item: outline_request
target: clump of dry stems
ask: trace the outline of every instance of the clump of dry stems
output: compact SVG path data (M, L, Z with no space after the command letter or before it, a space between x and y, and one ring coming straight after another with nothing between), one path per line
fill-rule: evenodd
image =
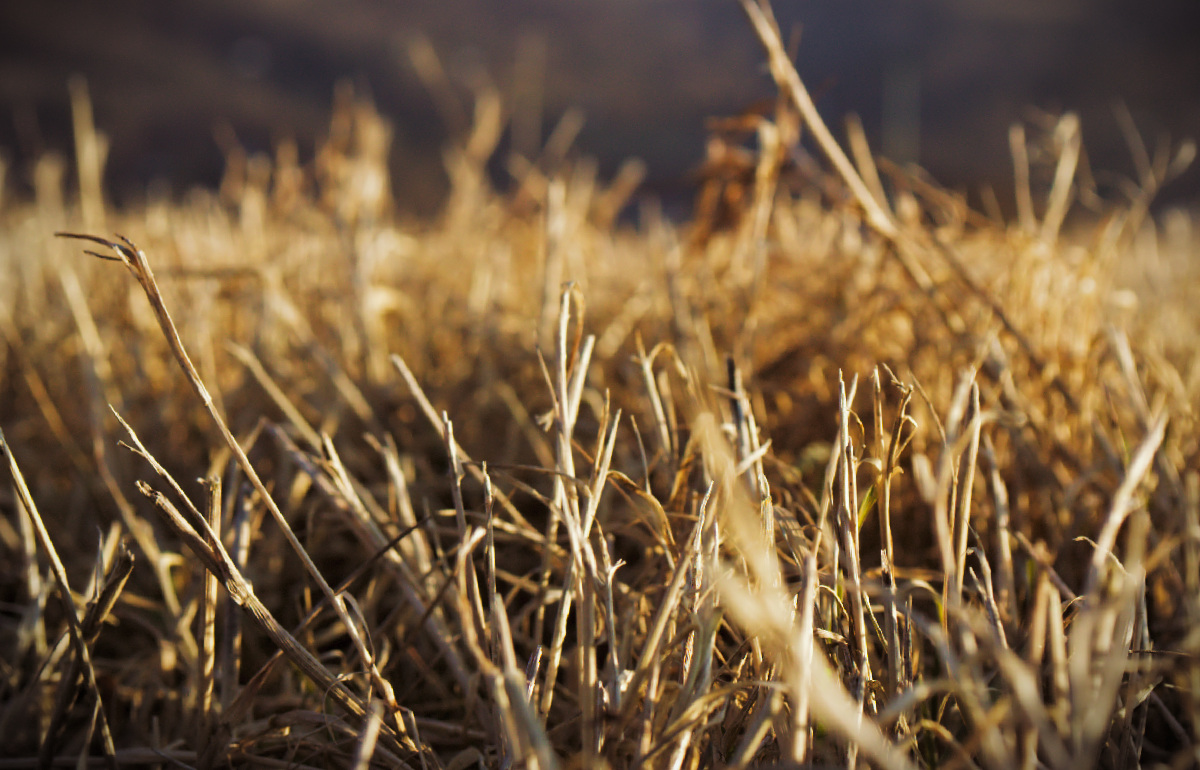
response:
M61 161L43 160L34 204L3 200L0 423L8 473L0 511L0 768L104 765L435 768L604 766L1185 767L1200 761L1200 493L1195 302L1188 241L1147 236L1149 198L1188 158L1144 153L1130 201L1068 235L1062 231L1080 183L1080 126L1066 115L1039 146L1014 128L1020 218L1011 226L981 215L919 175L876 161L853 123L846 155L815 111L766 7L745 2L781 93L775 114L752 119L757 154L732 220L674 225L645 206L638 227L614 225L639 173L634 165L607 186L553 136L542 158L513 158L511 190L497 193L485 174L506 120L495 93L476 93L474 129L446 157L453 191L437 221L402 226L388 216L387 126L367 104L343 93L329 142L308 167L288 144L272 159L233 154L223 192L107 212L98 187L104 146L75 84L81 202L64 204ZM1029 182L1031 149L1049 153L1052 183L1040 192ZM797 162L804 140L826 163Z

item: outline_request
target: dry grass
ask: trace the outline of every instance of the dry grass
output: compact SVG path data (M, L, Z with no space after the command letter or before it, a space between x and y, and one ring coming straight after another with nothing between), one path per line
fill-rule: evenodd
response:
M1187 157L1146 154L1129 201L1066 236L1061 229L1080 186L1079 123L1065 116L1040 145L1012 132L1020 179L1034 178L1021 159L1049 155L1050 187L1023 185L1019 221L1008 226L968 210L957 196L883 163L888 193L863 139L852 129L849 160L812 110L764 7L746 4L783 94L775 114L756 120L752 171L738 190L719 189L734 225L674 225L644 207L638 227L614 226L637 169L607 186L552 142L541 159L513 159L514 189L498 194L484 172L505 123L495 94L478 93L473 132L446 155L453 192L436 222L403 226L388 218L387 127L367 104L343 98L326 147L306 166L287 147L273 160L233 157L222 193L107 212L97 189L105 142L79 113L80 203L63 203L61 162L44 161L35 202L2 201L0 425L12 481L0 497L0 768L82 764L292 767L820 766L1053 768L1196 765L1200 721L1200 495L1194 239L1157 239L1145 216L1150 197ZM813 136L829 172L794 162L799 135ZM52 233L66 227L92 242L94 259Z

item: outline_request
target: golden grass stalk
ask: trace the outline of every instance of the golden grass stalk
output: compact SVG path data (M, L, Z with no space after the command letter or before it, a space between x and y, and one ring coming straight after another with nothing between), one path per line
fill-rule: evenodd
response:
M76 698L76 688L81 682L88 688L95 703L94 710L100 729L103 750L108 766L114 770L119 766L115 756L116 752L99 688L88 642L89 637L79 616L64 566L30 492L2 429L0 429L0 443L6 456L20 505L33 526L39 545L49 560L68 624L71 643L74 654L69 674L60 680L54 710L44 736L38 760L40 766L48 766L52 760L69 708ZM87 619L92 629L98 627L116 599L124 580L119 578L113 583L115 590L106 592L104 601L95 606L103 608L101 614ZM126 577L133 564L129 560L124 571Z

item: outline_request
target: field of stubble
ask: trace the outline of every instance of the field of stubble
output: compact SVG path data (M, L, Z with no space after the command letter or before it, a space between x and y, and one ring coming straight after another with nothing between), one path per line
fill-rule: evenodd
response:
M1195 238L1185 213L1148 217L1153 192L1188 161L1188 145L1149 155L1121 201L1096 201L1081 169L1078 122L1012 133L1019 194L1011 222L970 210L959 195L871 157L854 130L839 150L816 119L765 18L759 21L782 97L775 110L716 128L693 222L670 222L649 203L619 218L638 182L635 163L611 181L552 141L541 158L509 160L512 186L498 191L485 173L506 123L496 94L475 94L473 130L446 150L452 193L436 219L414 224L391 215L387 125L366 101L342 98L325 145L310 159L284 145L272 159L231 153L223 189L112 211L99 189L103 139L82 122L77 174L49 155L38 165L34 200L0 199L0 426L5 454L0 523L0 766L383 767L1187 767L1200 762L1200 496Z

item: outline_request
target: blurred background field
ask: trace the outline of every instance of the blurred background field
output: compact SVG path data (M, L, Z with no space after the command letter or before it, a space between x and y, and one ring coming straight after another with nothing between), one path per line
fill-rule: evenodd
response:
M27 42L3 65L32 72L0 206L0 414L7 463L0 508L0 768L56 763L332 767L1189 767L1200 757L1200 478L1197 236L1186 193L1196 146L1183 138L1196 92L1173 110L1088 76L1079 112L1018 109L1050 92L1014 95L1011 112L966 101L944 124L921 112L919 143L886 136L879 114L823 137L786 60L792 8L778 37L731 4L520 7L556 19L507 38L466 34L500 22L477 8L346 5L335 15L314 4L115 5L109 18L88 5L47 53ZM1001 30L1117 29L1076 5L983 5L971 23ZM670 99L636 58L587 69L636 33L634 53L710 47L716 75L664 63ZM1195 51L1149 44L1159 87L1188 81L1174 66ZM1088 137L1098 121L1116 126L1115 170L1099 165ZM895 9L862 24L865 41L904 31ZM513 62L525 61L546 85L541 95L513 88ZM838 72L829 86L806 79L820 110L846 96ZM56 5L5 10L34 34ZM829 50L815 14L796 49ZM126 62L117 76L90 71L71 55ZM687 8L687 25L632 20ZM608 34L587 46L557 36L558 29ZM583 130L570 108L581 93L594 100ZM1004 71L1020 81L1043 68L1029 62ZM179 73L143 63L156 49ZM144 75L163 92L124 88ZM880 145L916 156L890 163ZM914 3L918 20L946 9ZM411 79L406 92L375 70Z
M126 0L98 4L50 0L8 4L0 12L0 145L18 164L8 183L28 190L27 162L46 150L70 151L72 134L64 83L74 73L88 78L100 126L112 137L112 162L105 170L110 191L121 200L138 199L155 179L180 192L195 184L215 186L224 164L213 130L231 130L254 152L291 137L309 154L325 133L335 83L347 78L372 96L397 133L390 162L401 207L428 215L436 210L447 189L439 154L446 136L465 129L465 117L433 99L413 61L413 43L425 39L437 50L454 85L495 83L518 119L507 141L527 156L568 108L585 116L577 145L610 175L626 157L640 157L648 166L647 190L686 211L691 173L703 151L705 117L739 113L774 93L755 41L734 3L682 0L583 2L452 0L437 3L313 0L301 2L178 2L167 5ZM1087 150L1098 171L1128 175L1134 170L1114 107L1122 103L1147 138L1190 136L1200 122L1200 11L1191 0L1121 0L830 1L782 3L777 10L786 39L796 33L798 69L835 125L850 111L861 115L872 145L897 163L919 162L943 184L975 194L990 183L1006 205L1013 199L1006 126L1041 112L1081 114ZM1172 200L1197 196L1200 176L1193 174L1163 193Z

